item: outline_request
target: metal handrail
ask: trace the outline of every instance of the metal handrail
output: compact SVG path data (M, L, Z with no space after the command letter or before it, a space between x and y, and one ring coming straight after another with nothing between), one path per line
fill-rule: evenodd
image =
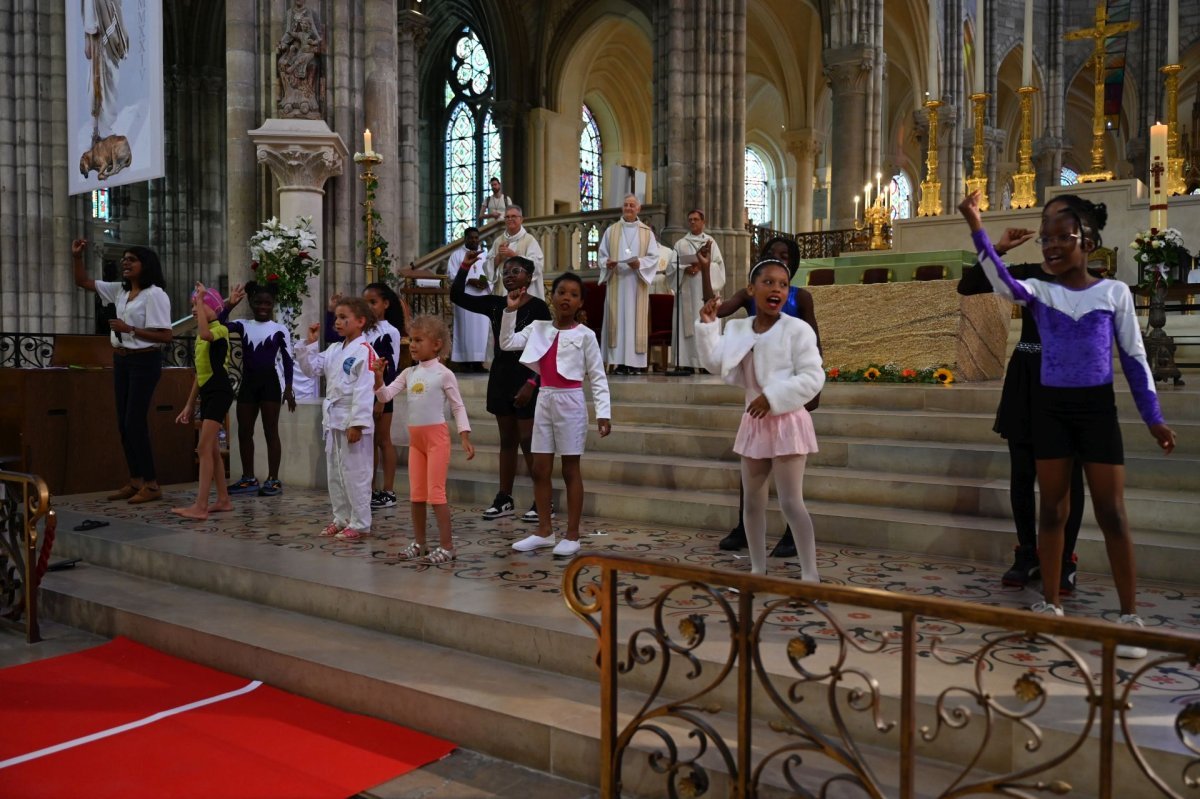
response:
M38 587L48 565L57 525L56 513L51 506L50 491L42 478L36 475L0 469L0 600L0 621L21 627L19 620L23 617L27 643L41 641L37 610ZM39 538L38 524L45 517L45 534Z
M1180 797L1153 768L1131 735L1130 698L1142 675L1155 668L1183 662L1193 667L1200 661L1200 637L1130 627L1086 619L1058 617L939 598L921 598L872 589L810 583L617 555L591 555L576 557L563 576L563 594L569 608L597 634L601 689L600 796L621 796L622 760L637 733L648 734L658 742L648 765L668 782L664 793L678 796L712 784L714 774L703 754L722 760L732 796L753 797L769 765L778 758L783 780L800 796L821 796L834 782L849 782L868 796L887 796L835 700L839 695L850 710L870 715L875 731L899 733L899 797L916 797L916 745L967 728L973 707L987 725L979 749L941 794L927 784L920 785L921 795L956 797L979 793L1030 796L1039 791L1066 793L1073 789L1061 777L1046 783L1040 779L1078 753L1094 727L1099 728L1100 752L1096 775L1101 797L1113 797L1115 726L1120 725L1131 758L1163 796ZM1043 735L1032 719L1047 702L1049 692L1032 668L1015 681L1012 695L1026 707L1014 712L983 686L982 664L998 647L1045 647L1065 657L1064 663L1083 675L1087 717L1074 743L1065 750L1006 774L980 778L977 772L994 725L1005 719L1029 735L1026 748L1032 761L1041 753ZM938 687L934 728L917 726L918 619L933 618L997 630L982 637L986 643L966 656L945 648L936 636L922 654L946 665L974 665L975 685ZM781 608L799 608L825 616L820 622L837 633L836 661L825 673L806 665L817 644L807 634L794 636L784 645L793 685L781 692L762 662L764 620ZM878 680L847 660L855 653L876 654L899 647L900 675L899 719L887 719ZM899 614L898 631L867 643L851 635L829 612L829 603ZM657 662L658 673L640 710L621 727L617 717L618 678ZM1200 701L1181 708L1175 720L1176 736L1194 757L1182 771L1182 784L1196 787L1191 771L1200 769ZM736 740L731 747L710 719L719 708L713 699L727 677L736 682ZM846 770L817 789L801 786L794 773L801 754L823 756ZM770 727L796 743L779 747L754 762L753 720L767 713L785 717ZM800 685L826 692L834 729L828 731L799 711ZM665 626L681 588L703 598L718 624L697 613L683 617L676 633ZM1142 646L1161 654L1118 673L1114 649L1120 644ZM637 627L623 644L618 638L619 607L653 614L653 625ZM1101 670L1095 676L1083 658L1060 638L1081 639L1101 647ZM669 699L664 688L672 658L687 665L683 699ZM687 759L669 730L670 723L687 727L686 740L701 752ZM641 598L636 587L650 577L675 582L651 586L653 596ZM709 654L720 647L726 658L713 663L696 655L704 643ZM729 642L711 641L706 627L727 629ZM770 702L757 714L753 702L756 690ZM717 675L703 682L709 669Z

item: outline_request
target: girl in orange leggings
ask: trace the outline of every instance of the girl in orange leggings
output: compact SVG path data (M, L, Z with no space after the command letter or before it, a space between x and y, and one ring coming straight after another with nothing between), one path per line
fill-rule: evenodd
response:
M417 316L409 325L411 355L416 364L404 371L386 387L383 382L384 360L379 358L374 364L377 400L386 404L402 391L406 391L408 420L410 501L415 540L398 555L401 560L423 559L432 564L448 563L456 558L451 531L451 517L446 495L446 482L451 451L449 431L444 415L444 400L449 400L463 447L469 459L474 457L474 449L469 437L470 425L454 374L439 359L448 352L449 336L444 322L433 316ZM439 546L429 551L426 542L426 504L432 506L438 522L440 537Z

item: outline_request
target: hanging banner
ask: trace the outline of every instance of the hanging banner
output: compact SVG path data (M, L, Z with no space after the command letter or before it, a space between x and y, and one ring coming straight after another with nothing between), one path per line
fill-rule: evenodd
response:
M67 106L69 186L70 195L162 177L165 173L164 142L162 24L162 0L66 0Z

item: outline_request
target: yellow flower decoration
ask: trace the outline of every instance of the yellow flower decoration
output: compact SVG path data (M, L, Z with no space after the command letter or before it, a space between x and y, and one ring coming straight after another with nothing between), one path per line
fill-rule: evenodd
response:
M424 382L417 382L411 385L411 392L416 395L422 395L425 391L426 388Z
M380 247L375 247L374 250L374 255L377 257L381 255L382 253L382 248Z
M954 376L952 372L945 368L939 368L934 373L933 377L937 382L948 385L954 382Z
M865 379L872 381L876 379L880 376L880 371L874 367L870 367L865 371L863 375Z

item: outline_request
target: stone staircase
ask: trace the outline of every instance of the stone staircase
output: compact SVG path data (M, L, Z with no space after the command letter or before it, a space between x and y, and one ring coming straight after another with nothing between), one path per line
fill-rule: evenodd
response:
M995 383L950 385L828 384L813 418L821 448L806 472L805 493L820 544L862 546L949 557L1003 562L1014 544L1008 489L1008 455L1004 443L991 429L1001 385ZM726 531L737 521L738 461L730 447L742 412L742 393L711 378L613 378L609 381L613 397L613 432L605 439L592 430L582 464L586 488L585 515ZM1160 386L1160 402L1180 441L1174 454L1164 457L1138 417L1127 390L1117 394L1127 460L1126 505L1137 540L1139 574L1146 578L1187 581L1194 577L1183 554L1200 544L1200 391ZM459 382L471 415L478 455L470 462L457 450L451 462L450 500L485 506L494 496L499 437L492 419L481 411L487 376L465 375ZM1107 572L1107 557L1089 503L1078 547L1082 569ZM770 529L782 529L782 520L773 504ZM532 501L530 490L518 487L518 505Z

